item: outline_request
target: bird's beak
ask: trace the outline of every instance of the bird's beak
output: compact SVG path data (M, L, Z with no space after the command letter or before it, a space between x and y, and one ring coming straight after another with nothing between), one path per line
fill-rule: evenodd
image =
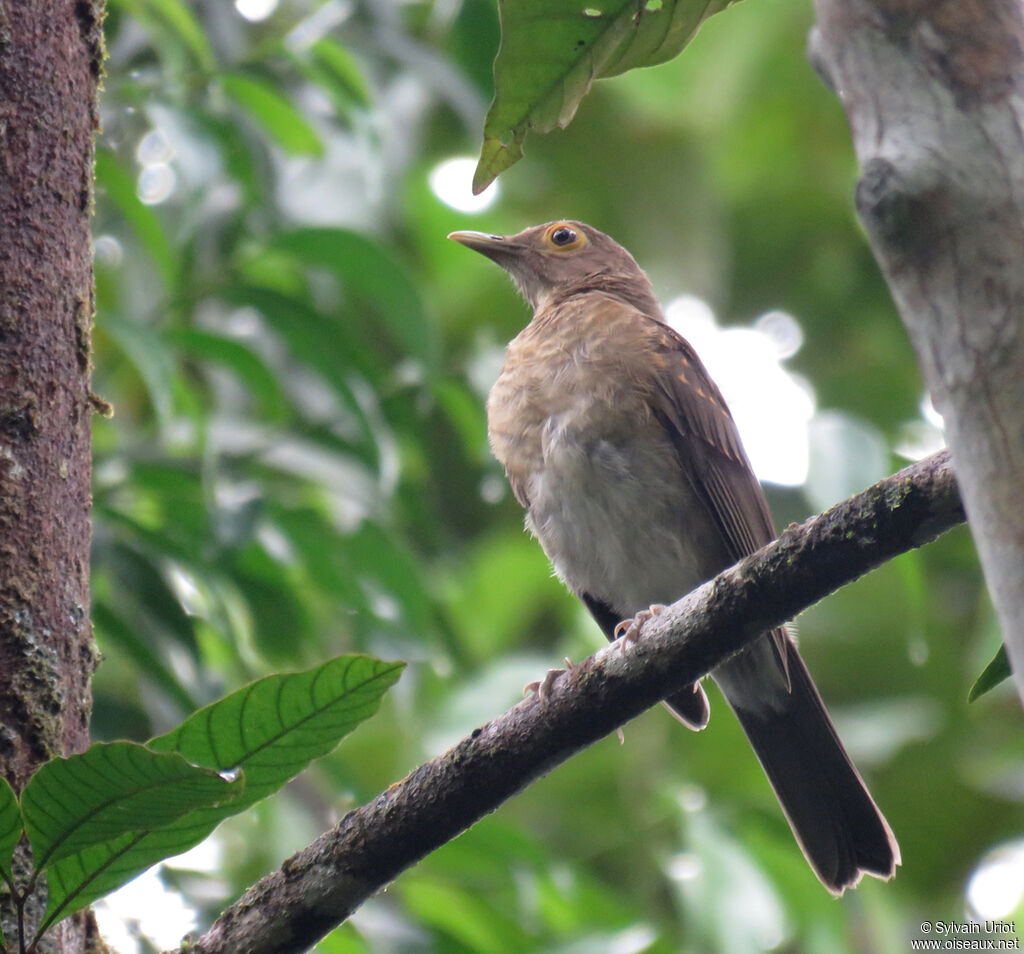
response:
M480 253L500 264L514 254L518 246L507 238L503 236L493 235L475 231L456 231L449 234L448 238Z

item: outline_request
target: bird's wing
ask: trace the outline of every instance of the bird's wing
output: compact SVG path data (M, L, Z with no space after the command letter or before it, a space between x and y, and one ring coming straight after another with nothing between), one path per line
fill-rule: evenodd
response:
M736 425L720 392L693 349L686 340L662 322L648 319L654 327L651 361L655 379L654 411L676 447L681 467L717 523L733 559L738 560L773 540L776 535L767 501L743 448Z
M681 470L716 522L733 560L739 560L775 539L776 533L766 497L750 465L734 421L721 393L690 344L664 322L645 316L651 327L651 359L655 382L653 409L676 448ZM777 629L772 634L778 663L788 682L788 673L785 629Z

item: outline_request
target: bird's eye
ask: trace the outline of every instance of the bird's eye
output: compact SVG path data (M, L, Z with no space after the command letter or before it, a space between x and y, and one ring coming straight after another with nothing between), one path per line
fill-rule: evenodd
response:
M557 228L551 233L550 238L551 243L558 247L565 247L574 243L579 239L576 231L568 227L563 226Z

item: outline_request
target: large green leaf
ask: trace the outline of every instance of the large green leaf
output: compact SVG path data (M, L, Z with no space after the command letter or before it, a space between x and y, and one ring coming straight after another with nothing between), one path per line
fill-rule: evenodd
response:
M405 663L386 663L364 655L341 656L308 671L265 677L200 710L171 732L150 741L149 748L161 752L175 752L192 762L220 771L240 769L245 773L245 791L229 803L198 809L162 829L126 834L104 844L92 846L47 867L49 898L44 928L119 886L162 859L184 852L206 838L223 819L245 809L283 786L313 760L329 753L348 732L375 713L386 690L398 679Z
M11 874L11 861L23 829L23 823L17 798L11 786L4 777L0 775L0 873L9 878Z
M184 328L169 330L165 336L166 340L192 355L220 365L231 371L249 390L262 407L264 415L276 420L288 417L289 401L275 373L262 358L244 343L217 333L195 328Z
M396 340L409 355L433 367L438 357L432 324L428 322L418 290L401 264L379 244L358 233L338 228L303 228L279 236L273 244L273 248L297 256L305 266L314 265L331 270L336 274L346 294L353 295L360 305L379 313Z
M43 765L27 784L21 799L25 828L32 846L34 864L38 870L89 847L138 831L148 831L163 827L195 809L235 799L245 787L241 776L229 781L212 769L197 767L175 752L157 752L135 742L98 743L79 755L55 759Z
M117 5L122 7L136 21L156 28L153 35L160 41L169 32L177 37L203 70L213 69L215 57L207 35L195 14L183 0L113 0Z
M502 40L494 65L495 97L485 120L483 148L473 181L473 192L482 192L498 175L523 157L522 143L531 128L543 132L568 125L594 80L615 75L630 69L656 65L676 56L695 34L701 23L733 0L506 0L499 4Z
M321 38L294 58L297 67L310 79L323 89L330 98L339 116L343 117L349 114L353 108L366 109L371 108L371 98L367 84L358 64L346 48L330 38Z
M289 155L309 155L320 156L323 152L323 144L319 135L299 110L268 83L251 74L236 73L221 76L221 82L227 94L274 138Z
M368 451L369 463L379 464L374 428L353 389L349 379L353 372L352 361L360 361L359 371L366 371L366 363L347 337L339 334L337 325L303 300L268 288L245 284L234 284L223 287L222 296L232 304L252 307L258 310L296 358L318 372L329 385L356 426L358 434L351 443L350 449Z
M161 689L184 711L191 711L195 704L187 689L155 650L152 637L144 638L130 625L114 607L103 600L94 599L91 612L93 621L102 644L106 647L115 646L135 663L141 673Z
M115 313L106 312L100 320L102 328L118 346L135 367L144 383L161 427L168 426L174 414L175 371L165 346L152 329L136 321L129 320Z
M135 529L143 546L114 543L103 549L104 559L124 588L125 595L118 601L116 593L112 596L122 610L141 610L150 627L155 620L164 632L196 659L200 657L194 619L185 611L161 568L161 557L178 557L182 552L174 548L165 535L157 531L149 531L124 514L108 514L108 519L129 528Z

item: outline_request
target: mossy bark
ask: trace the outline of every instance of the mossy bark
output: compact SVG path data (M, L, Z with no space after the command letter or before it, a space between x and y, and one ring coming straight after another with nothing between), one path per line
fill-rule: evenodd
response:
M102 72L102 0L0 0L0 675L0 769L19 792L42 761L87 747L91 701L89 683L96 657L89 620L90 472L90 336L94 299L89 228L98 89ZM56 950L85 950L85 920L62 928L55 938Z

